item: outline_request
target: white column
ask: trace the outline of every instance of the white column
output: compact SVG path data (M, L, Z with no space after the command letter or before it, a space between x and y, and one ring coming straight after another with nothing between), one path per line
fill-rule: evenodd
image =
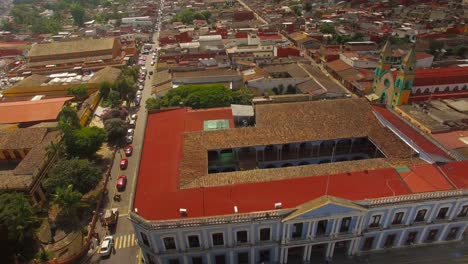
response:
M254 247L251 247L250 254L250 263L255 263L255 252Z
M281 263L281 257L280 255L281 247L277 247L273 250L275 251L274 254L274 260L278 260L279 263Z
M335 243L333 242L329 244L331 245L330 248L330 249L328 257L331 258L332 258L334 253Z
M310 262L311 255L312 245L309 245L305 248L307 248L306 254L306 258L305 260L306 262Z
M413 206L409 211L408 213L407 211L407 215L406 218L407 216L405 223L405 225L409 225L410 223L414 218L413 216L412 216L415 209Z
M313 221L309 221L308 224L308 228L306 234L306 238L309 238L311 229L313 224Z
M188 264L188 258L184 253L183 258L183 262L184 264Z
M337 218L336 220L336 224L334 232L334 233L336 236L339 232L339 230L341 226L342 218Z
M230 225L229 224L227 230L227 234L226 238L227 236L226 240L227 239L226 244L228 247L232 247L230 246L234 245L234 244L233 240L234 242L232 231L233 233L232 228L232 226Z
M359 246L361 241L361 237L360 237L356 239L355 242L353 250L353 254L357 252L359 250Z
M329 236L331 236L335 233L333 233L336 225L337 219L332 219L333 221L332 227L330 232Z
M385 233L381 233L380 232L379 237L377 241L375 249L376 247L376 249L380 249L381 247L381 242L383 238L384 234Z
M317 221L313 221L311 222L312 224L309 235L311 236L311 239L314 239L315 237L316 230L315 232L315 230L317 225Z
M432 209L431 213L430 213L429 217L428 217L426 222L428 223L432 222L434 216L438 210L439 208L438 204L435 204Z
M354 255L354 245L356 241L353 239L352 241L351 239L349 246L348 245L348 250L347 254L350 256Z
M280 255L279 259L279 263L282 264L284 263L283 258L284 260L285 250L285 249L281 247L279 247Z
M400 233L400 237L397 242L395 246L396 247L400 247L402 242L403 238L407 236L406 235L408 232L406 230L402 230L404 231Z
M287 263L288 259L288 248L286 248L284 249L283 262L281 263Z
M229 252L230 262L228 263L234 264L234 252L232 250Z
M255 226L256 225L252 224L250 226L250 236L249 238L252 244L256 243L255 242L255 238L254 240L255 234ZM271 234L270 235L271 237Z
M206 254L207 260L207 264L211 264L211 257L210 253L208 253Z
M426 234L425 234L428 229L428 227L425 227L421 232L419 239L417 240L417 244L420 244L423 240Z
M390 209L386 215L386 218L384 219L385 221L383 227L384 228L388 227L390 224L392 220L394 214L394 210L392 209Z
M282 227L281 229L282 225L281 227L280 222L277 223L276 235L276 241L279 241L282 233L280 232L284 232L283 231ZM270 232L271 232L271 239L274 240L275 240L275 238L273 236L273 227Z
M179 243L177 243L178 248L176 248L180 251L185 251L186 246L185 244L185 240L183 236L181 231L178 231L177 234L177 241L178 239Z
M459 202L454 206L452 207L449 215L448 220L452 220L455 217L459 210L461 205L461 202Z
M442 229L438 239L436 240L438 241L442 241L446 236L446 232L449 226L449 224L446 224L443 229Z
M282 233L282 237L281 235L282 239L281 238L282 242L286 240L286 235L288 228L288 224L284 224L281 231Z
M303 256L303 262L307 261L307 259L309 248L311 246L307 245L305 247L304 245Z
M204 228L203 232L203 236L204 246L202 246L206 249L208 249L210 246L208 235L207 231Z

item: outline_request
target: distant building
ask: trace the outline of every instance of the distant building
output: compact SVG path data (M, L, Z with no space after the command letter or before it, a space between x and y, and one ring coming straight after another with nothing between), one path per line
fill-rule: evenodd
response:
M32 73L45 74L76 70L98 70L108 66L122 66L126 64L125 59L126 54L122 50L122 46L119 38L105 38L101 39L84 39L69 41L64 41L41 44L34 44L29 51L27 59L27 64L23 67L15 70L12 74L20 74L27 75Z

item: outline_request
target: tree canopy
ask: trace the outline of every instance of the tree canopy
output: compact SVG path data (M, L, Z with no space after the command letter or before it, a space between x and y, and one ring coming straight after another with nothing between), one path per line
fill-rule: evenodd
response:
M177 13L175 17L171 20L174 22L177 21L182 22L185 24L193 24L193 20L198 19L203 19L208 21L211 17L211 13L207 10L201 12L196 12L195 10L188 8L189 9L184 9Z
M234 91L226 88L220 84L212 84L210 85L183 85L171 90L162 98L151 98L146 101L146 108L149 110L173 106L188 106L195 109L206 108L211 108L228 106L231 104L249 104L254 96L251 91L245 88Z
M125 121L120 118L110 118L112 119L108 119L104 122L104 126L106 130L108 143L112 145L117 146L121 145L124 142L124 138L126 134L127 130L127 125Z
M106 138L106 133L104 129L96 127L84 127L65 133L64 138L65 145L68 156L73 157L78 157L85 158L92 157L102 145Z
M66 133L68 131L80 128L81 127L79 118L78 118L76 109L72 107L68 106L64 106L66 107L63 107L59 115L59 121L58 125L62 132Z
M44 189L50 194L56 193L57 188L66 188L70 185L72 185L74 190L78 191L79 193L84 194L88 192L94 188L100 180L102 175L101 170L93 163L86 159L79 159L76 158L68 160L63 159L58 161L54 168L50 172L49 177L43 182Z
M0 257L0 261L2 261L6 258L14 254L20 254L24 256L26 252L31 250L35 230L38 222L33 209L25 195L21 193L11 192L2 192L0 195L0 245L2 245L2 253ZM8 261L3 262L4 263L12 263Z
M335 34L335 29L333 24L331 23L323 23L320 27L320 32L324 34Z
M86 13L84 7L81 5L76 3L70 6L70 12L76 25L81 26L83 25L86 19Z
M73 189L73 185L69 184L71 185L69 185L65 187L57 187L54 195L53 196L53 202L58 205L61 210L62 213L66 216L75 216L76 210L80 206L82 194L80 192L76 191Z
M73 96L79 101L83 101L87 96L87 88L85 84L79 84L81 85L69 87L68 90L68 94Z

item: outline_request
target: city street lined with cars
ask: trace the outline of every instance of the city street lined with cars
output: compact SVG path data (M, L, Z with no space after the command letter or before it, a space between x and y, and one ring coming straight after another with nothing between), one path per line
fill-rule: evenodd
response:
M151 81L150 76L157 73L154 72L154 66L157 62L158 57L156 52L150 53L155 59L149 60L150 52L146 49L157 51L157 44L150 44L144 45L140 59L145 59L145 64L140 68L138 76L137 92L135 93L134 106L130 108L130 113L127 119L128 127L125 138L127 145L119 150L112 168L111 175L111 180L109 196L115 199L110 199L109 203L105 208L117 208L122 213L118 214L118 221L111 233L113 238L113 251L108 258L100 258L100 254L96 255L91 262L96 263L129 264L137 262L138 250L136 239L133 233L133 228L128 216L134 194L134 187L136 183L143 140L144 130L146 127L146 121L147 113L145 107L140 107L142 100L143 102L151 96ZM152 42L157 43L159 32L154 32Z

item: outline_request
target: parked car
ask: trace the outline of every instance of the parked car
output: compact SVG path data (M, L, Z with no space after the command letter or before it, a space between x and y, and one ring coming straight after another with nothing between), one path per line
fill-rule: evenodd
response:
M124 191L126 187L127 181L127 177L125 175L121 175L117 178L116 187L119 192L120 192Z
M136 93L137 97L139 94L141 96L142 95L142 91L140 90L139 89Z
M127 145L124 150L126 156L128 157L132 155L133 151L133 146L131 145Z
M111 254L113 247L114 241L113 236L105 236L103 240L100 247L100 256L105 257L109 256Z
M155 61L154 60L151 62L151 66L154 66L155 65Z
M126 136L126 142L127 144L131 144L133 141L133 136Z
M136 121L138 117L138 115L136 114L132 114L130 118L131 120L135 120Z
M120 162L120 168L121 170L125 170L128 166L128 159L126 158L122 158Z
M138 88L140 91L144 89L144 85L139 85Z
M129 120L128 125L128 127L133 128L137 127L136 126L136 121L134 120Z
M127 130L127 136L133 136L134 132L134 130L135 129L131 128Z

